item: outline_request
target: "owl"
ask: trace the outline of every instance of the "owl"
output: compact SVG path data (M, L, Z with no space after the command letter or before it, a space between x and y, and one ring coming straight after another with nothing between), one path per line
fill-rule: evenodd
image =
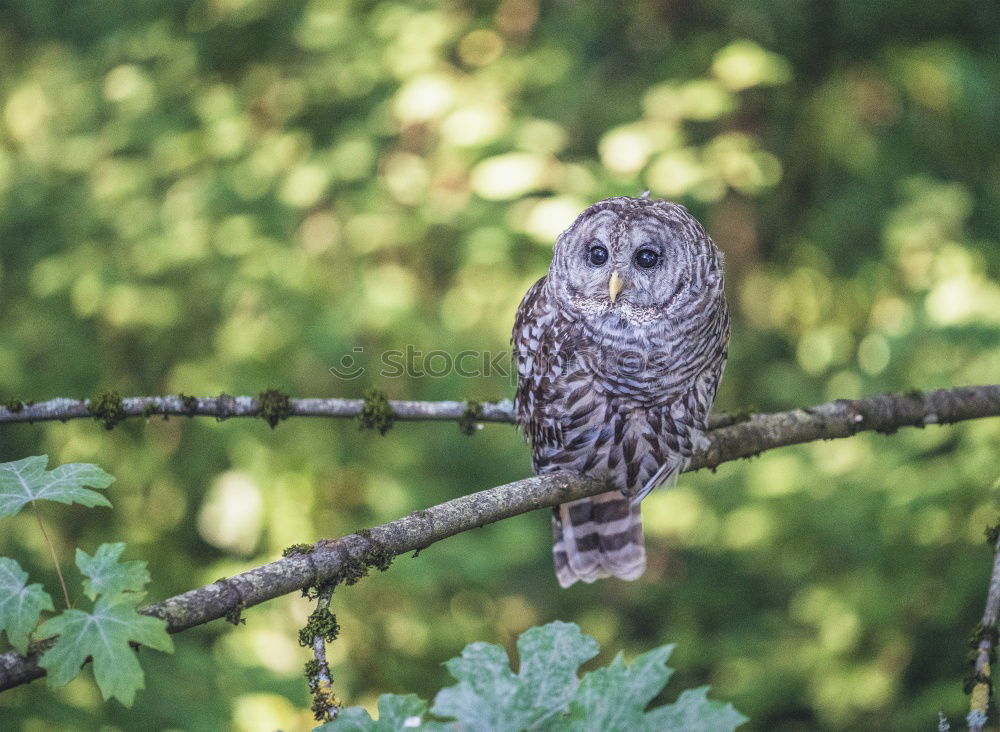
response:
M529 289L518 308L511 340L519 379L515 399L515 417L531 446L535 474L569 471L607 482L609 491L555 507L553 519L555 571L562 587L612 576L632 581L644 572L646 561L639 502L654 488L674 482L704 438L707 420L727 358L729 319L723 284L722 255L699 222L682 206L646 196L613 198L590 205L557 239L549 272Z

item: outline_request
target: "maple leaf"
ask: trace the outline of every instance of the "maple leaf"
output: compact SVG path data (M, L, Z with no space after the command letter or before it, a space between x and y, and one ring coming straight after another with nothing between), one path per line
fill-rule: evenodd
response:
M51 471L45 471L49 456L42 455L0 464L0 518L17 514L25 505L35 500L49 500L67 504L75 503L90 507L97 506L111 507L110 502L101 494L87 487L104 489L114 482L114 477L96 465L85 463L74 463L62 465Z
M27 585L28 575L14 559L0 556L0 630L5 631L12 646L23 655L27 652L30 634L37 624L42 610L54 610L51 596L38 583Z
M141 592L145 585L151 581L144 561L135 560L119 563L119 558L126 546L123 542L102 544L92 557L80 548L76 549L76 565L87 578L83 583L85 594L92 600L96 600L99 594L111 599L127 593Z
M173 643L166 631L166 623L162 619L139 614L130 600L141 599L142 595L128 595L129 602L123 602L120 594L118 597L101 597L89 613L79 609L70 609L42 624L36 635L41 639L59 635L55 644L42 655L38 664L47 670L49 685L56 687L65 685L75 677L88 658L92 659L94 676L105 700L115 697L126 706L131 706L137 690L144 688L144 675L130 642L168 652L173 652Z

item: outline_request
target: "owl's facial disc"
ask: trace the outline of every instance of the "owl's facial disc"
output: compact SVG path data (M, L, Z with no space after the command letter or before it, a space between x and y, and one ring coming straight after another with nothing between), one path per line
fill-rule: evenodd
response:
M706 266L716 261L714 246L701 226L682 207L665 202L622 197L599 202L583 212L557 240L549 280L561 303L587 316L619 317L646 322L667 317L689 299L707 287L716 288L721 281L707 279L704 272Z

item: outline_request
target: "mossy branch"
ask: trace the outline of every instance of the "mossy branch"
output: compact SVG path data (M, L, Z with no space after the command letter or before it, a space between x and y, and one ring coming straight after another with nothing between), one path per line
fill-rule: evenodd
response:
M268 389L257 397L222 394L214 397L195 397L183 394L162 396L121 397L116 391L108 391L84 400L57 398L42 402L27 402L11 399L0 402L0 423L26 423L87 418L95 418L110 429L123 419L180 416L189 417L202 416L213 417L220 421L232 418L262 418L272 426L289 417L357 418L362 426L381 429L393 421L437 421L513 423L513 404L508 400L493 402L387 400L381 392L370 391L365 399L319 398L292 398L278 389Z
M994 560L984 613L970 640L972 669L966 683L965 692L970 695L970 711L966 719L970 732L983 732L986 723L989 705L993 695L992 668L996 661L996 650L998 638L997 622L1000 611L1000 532L997 527L989 527L987 531L987 540L994 551Z
M474 433L478 423L514 423L513 405L509 399L497 402L388 400L379 392L370 392L367 399L317 398L292 398L276 389L270 389L257 397L222 394L215 397L196 397L185 395L122 397L113 391L101 393L88 400L57 398L42 402L22 402L14 398L0 403L0 423L28 423L93 418L109 429L125 419L179 416L189 417L202 416L213 417L220 421L232 418L262 418L272 427L290 417L315 417L357 419L362 427L378 429L384 434L393 421L456 421L465 434ZM713 427L731 424L746 417L715 415L710 423Z
M386 569L393 556L421 550L441 539L533 510L553 506L607 490L603 484L564 473L532 477L467 495L367 530L336 539L322 539L308 551L299 546L279 560L143 608L141 612L165 619L170 632L177 632L233 614L285 594L313 586L355 582L371 568ZM1000 416L1000 385L992 385L829 402L812 408L749 416L745 421L709 430L707 447L695 455L688 470L713 468L725 462L756 455L772 448L824 439L847 437L866 430L891 434L901 427L951 423L979 418ZM0 656L0 690L19 686L45 674L36 662L51 640L33 646L26 657L12 651ZM464 414L465 402L456 402L456 418Z

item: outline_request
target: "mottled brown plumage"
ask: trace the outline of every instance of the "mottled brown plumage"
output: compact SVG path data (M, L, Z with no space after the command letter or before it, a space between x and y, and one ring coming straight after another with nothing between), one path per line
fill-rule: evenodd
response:
M612 491L557 507L553 518L555 571L562 586L611 575L635 580L646 568L639 501L654 488L675 479L687 464L703 433L727 356L729 321L724 297L721 254L700 224L680 205L644 198L618 197L592 204L557 240L549 273L530 288L518 309L512 339L519 378L515 401L516 418L531 443L534 472L571 471L606 480Z

